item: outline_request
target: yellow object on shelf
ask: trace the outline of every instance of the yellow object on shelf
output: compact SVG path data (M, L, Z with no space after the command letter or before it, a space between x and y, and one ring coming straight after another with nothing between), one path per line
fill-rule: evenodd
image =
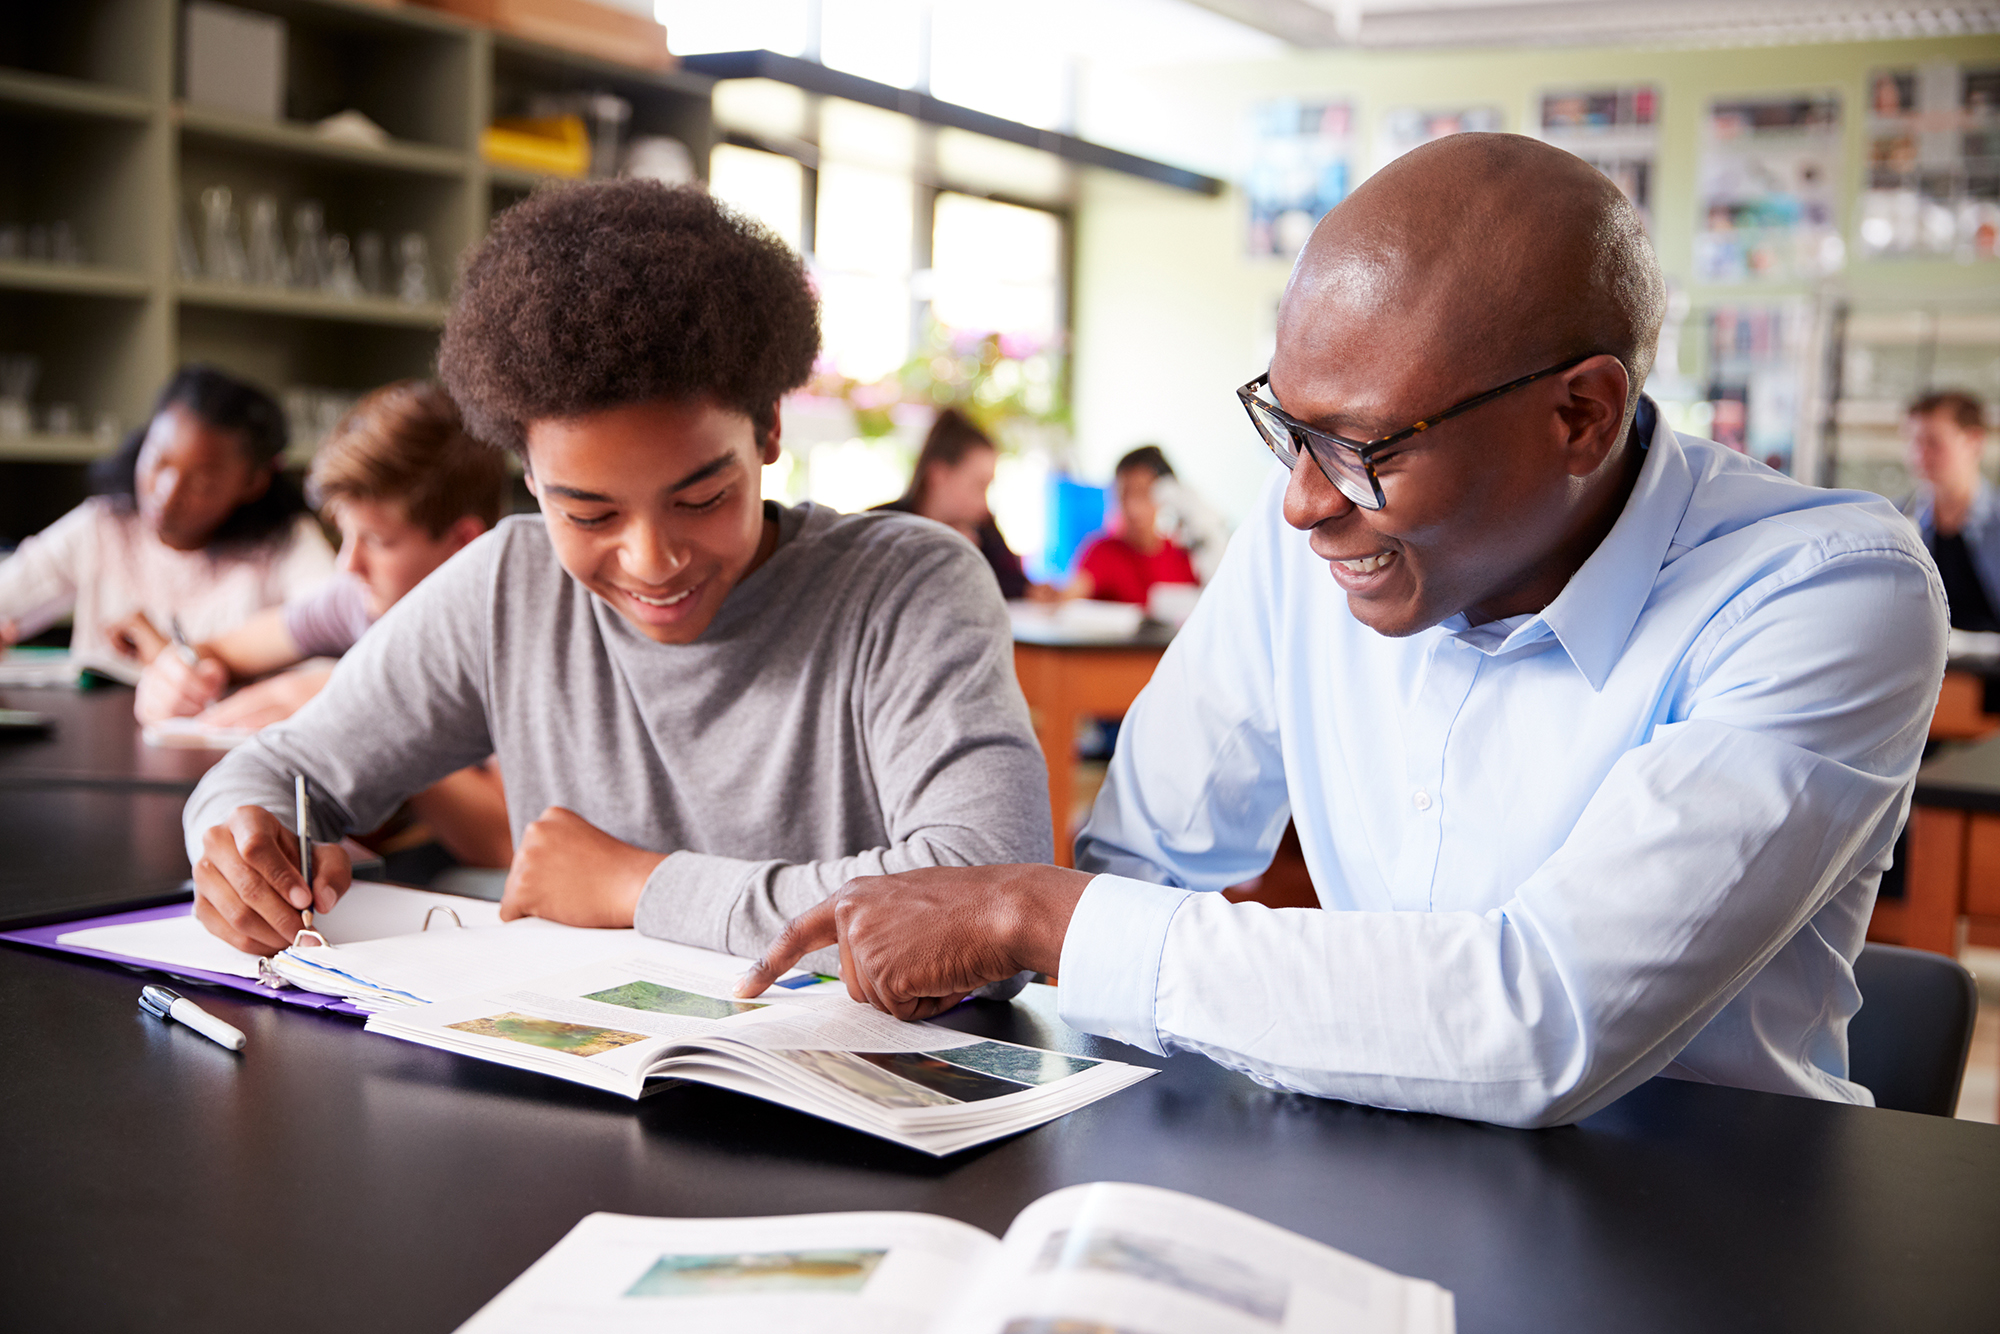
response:
M498 118L482 132L480 142L481 155L489 163L570 178L584 178L588 173L591 160L591 146L583 118L575 115L541 118Z

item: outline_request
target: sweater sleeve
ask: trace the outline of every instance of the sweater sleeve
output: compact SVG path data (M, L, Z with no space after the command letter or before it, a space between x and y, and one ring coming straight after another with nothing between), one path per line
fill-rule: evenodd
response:
M857 671L865 750L860 766L872 783L888 840L835 859L797 863L675 851L655 870L638 905L637 926L647 934L745 956L761 953L788 920L839 890L850 879L926 867L1048 861L1054 849L1045 768L1013 670L1011 629L1003 602L984 561L969 543L939 541L881 586L864 610Z
M34 536L25 539L13 555L0 562L0 620L13 620L19 638L27 638L47 628L75 605L83 561L92 534L94 507L102 502L86 501Z
M409 796L494 752L485 711L489 685L491 606L504 549L499 534L490 534L469 545L397 603L341 661L323 690L289 719L265 729L208 771L184 810L184 833L191 860L200 858L203 832L243 806L263 806L291 824L293 773L305 774L312 791L315 837L326 841L377 827Z

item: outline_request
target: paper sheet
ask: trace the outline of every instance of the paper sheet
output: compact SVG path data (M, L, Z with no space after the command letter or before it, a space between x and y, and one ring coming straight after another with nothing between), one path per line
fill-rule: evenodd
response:
M315 927L336 946L423 931L426 916L432 908L448 909L468 928L498 925L497 904L358 880L331 912L316 915ZM172 968L192 968L255 980L258 976L258 957L236 950L208 932L191 913L186 916L71 931L58 937L58 943L146 960ZM455 929L441 911L433 917L438 929Z

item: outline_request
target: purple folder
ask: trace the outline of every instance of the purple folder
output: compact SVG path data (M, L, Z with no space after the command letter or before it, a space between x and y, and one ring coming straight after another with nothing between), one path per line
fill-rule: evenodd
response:
M58 942L59 935L89 928L151 921L191 915L192 902L181 902L0 932L0 941L104 960L166 974L192 982L239 992L262 999L366 1019L368 1013L345 999L293 988L276 989L245 978L197 969L164 965L151 960Z

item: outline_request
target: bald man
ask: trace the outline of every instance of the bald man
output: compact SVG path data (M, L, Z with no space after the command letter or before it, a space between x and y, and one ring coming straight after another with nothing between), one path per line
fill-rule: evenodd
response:
M1614 186L1574 156L1517 136L1462 134L1417 150L1380 172L1319 224L1287 287L1271 370L1238 393L1283 463L1128 719L1072 871L1048 867L938 869L855 883L793 924L743 985L752 994L799 952L837 941L849 992L904 1018L921 1017L1021 968L1060 974L1059 1009L1068 1024L1159 1052L1196 1050L1275 1088L1521 1126L1567 1123L1658 1075L1858 1103L1871 1095L1847 1078L1846 1024L1860 1002L1851 971L1907 801L1944 662L1944 596L1914 529L1878 497L1808 488L1710 442L1675 435L1639 391L1660 330L1664 286L1637 217ZM1263 870L1289 818L1295 821L1321 908L1271 909L1212 893Z

